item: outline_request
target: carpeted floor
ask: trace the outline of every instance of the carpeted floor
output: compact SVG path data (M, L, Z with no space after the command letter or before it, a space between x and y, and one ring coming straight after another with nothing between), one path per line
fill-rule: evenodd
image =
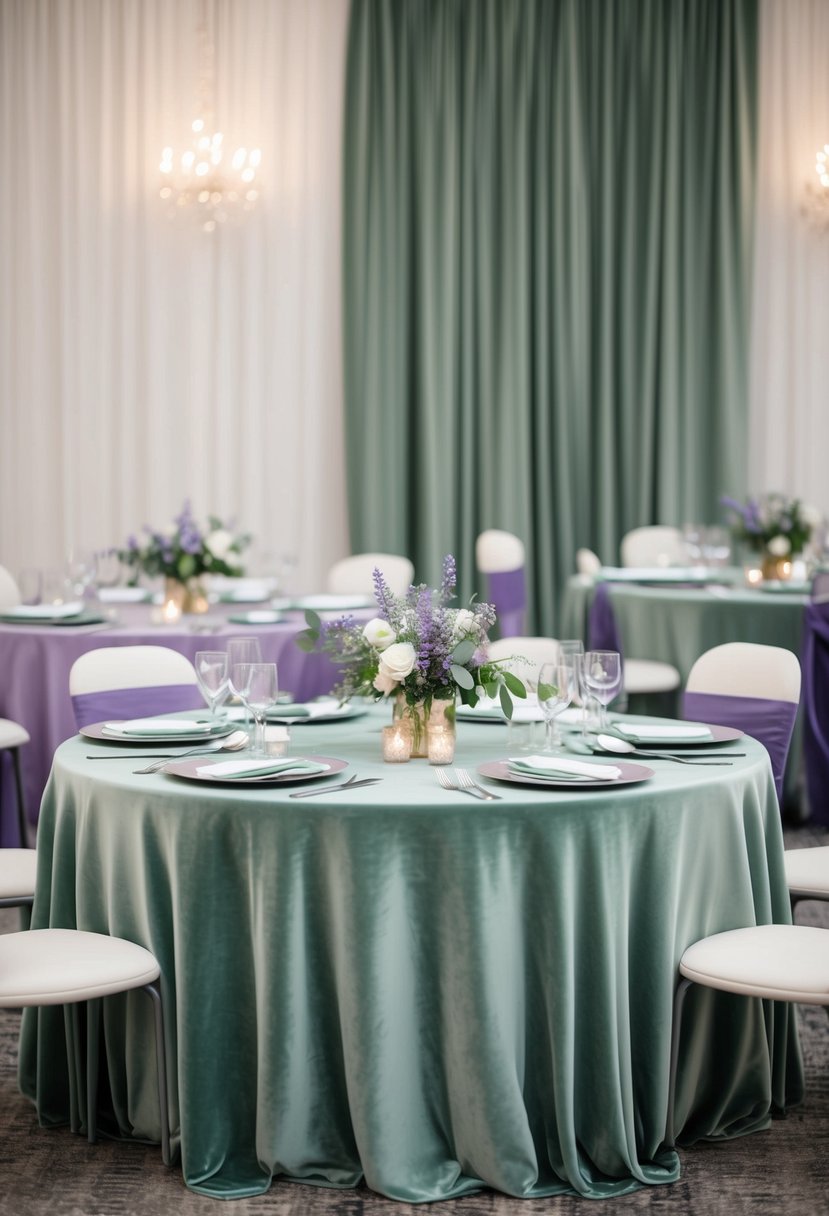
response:
M18 1093L16 1078L18 1012L0 1010L0 1216L155 1216L168 1213L192 1216L218 1210L222 1202L197 1195L185 1189L178 1168L164 1169L158 1148L103 1140L92 1147L66 1129L39 1129L32 1106ZM770 1216L778 1213L829 1214L829 1021L821 1008L801 1007L800 1013L807 1091L804 1103L767 1131L727 1143L700 1146L681 1154L682 1176L674 1186L649 1188L608 1203L608 1213L670 1212L679 1216L743 1215ZM229 1202L228 1212L236 1216L410 1216L432 1209L440 1216L565 1216L600 1208L597 1202L573 1197L518 1201L489 1191L465 1199L422 1208L391 1202L364 1189L344 1192L276 1182L266 1195ZM817 832L806 826L787 831L787 848L829 843L829 832ZM829 904L801 904L799 921L829 926ZM0 912L0 932L18 928L17 912Z

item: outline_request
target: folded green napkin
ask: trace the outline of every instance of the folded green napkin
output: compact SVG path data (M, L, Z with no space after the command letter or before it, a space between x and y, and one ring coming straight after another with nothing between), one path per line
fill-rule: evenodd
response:
M547 779L579 781L610 781L618 779L621 775L621 769L613 765L586 762L555 757L529 756L525 758L509 758L509 770L525 775Z
M211 720L193 720L162 718L142 718L118 722L106 722L103 728L106 732L119 735L153 735L210 734L218 728Z
M613 731L635 742L676 743L701 741L712 738L711 729L706 724L692 723L683 724L678 722L664 723L649 723L633 724L616 722Z
M263 759L234 760L200 766L196 770L199 776L219 777L226 779L269 776L295 773L298 775L321 774L329 771L330 766L298 757L271 760Z

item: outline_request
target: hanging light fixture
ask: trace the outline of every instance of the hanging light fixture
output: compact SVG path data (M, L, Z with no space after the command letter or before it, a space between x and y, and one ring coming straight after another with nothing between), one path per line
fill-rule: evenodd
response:
M816 153L816 161L815 168L818 182L811 181L806 187L803 205L803 212L807 219L817 227L829 230L829 142Z
M217 226L253 210L259 199L257 176L261 161L261 149L238 146L231 151L227 149L223 132L214 128L213 104L214 84L214 41L209 27L207 0L200 0L197 33L199 64L196 117L192 120L190 142L180 153L171 146L164 147L159 167L161 176L160 197L168 206L171 214L192 217L204 232L213 232Z

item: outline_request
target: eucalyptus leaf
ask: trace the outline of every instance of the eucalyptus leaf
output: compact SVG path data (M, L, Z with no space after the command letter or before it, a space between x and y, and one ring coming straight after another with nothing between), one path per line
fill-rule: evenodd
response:
M506 719L511 720L513 715L513 703L509 692L506 686L502 683L499 690L499 695L501 707Z
M505 670L502 673L504 682L511 693L520 698L525 699L527 694L523 682L511 672Z
M321 619L319 615L316 611L309 609L305 609L305 619L309 629L313 630L318 633L321 629Z
M550 684L539 682L538 687L538 697L539 701L542 701L554 698L558 692L557 686Z
M475 685L475 680L471 673L465 668L453 663L450 669L453 677L457 685L462 688L469 689L474 689Z
M316 646L316 638L305 632L300 634L295 638L295 643L298 648L306 653L310 653L314 651Z
M475 652L475 643L468 639L464 639L457 644L452 653L452 658L455 664L464 665L471 659Z

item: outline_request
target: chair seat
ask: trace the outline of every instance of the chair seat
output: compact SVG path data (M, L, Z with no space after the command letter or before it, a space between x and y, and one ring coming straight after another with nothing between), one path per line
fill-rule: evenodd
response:
M696 942L685 951L680 962L680 973L693 982L724 991L773 999L823 1005L829 1004L829 930L810 926L794 925L763 925L723 932Z
M787 850L784 856L787 885L791 894L804 898L829 899L829 846L816 847Z
M5 749L18 747L29 742L30 738L29 733L22 726L15 722L4 718L0 718L0 749Z
M37 854L35 849L17 848L5 848L0 851L0 901L30 897L34 894L37 863Z
M679 688L681 680L679 671L671 665L662 661L639 659L624 659L624 689L629 694L639 694L669 692Z
M52 928L0 935L0 1007L56 1005L88 1000L152 983L160 974L159 964L151 953L137 944L103 934L67 929Z

